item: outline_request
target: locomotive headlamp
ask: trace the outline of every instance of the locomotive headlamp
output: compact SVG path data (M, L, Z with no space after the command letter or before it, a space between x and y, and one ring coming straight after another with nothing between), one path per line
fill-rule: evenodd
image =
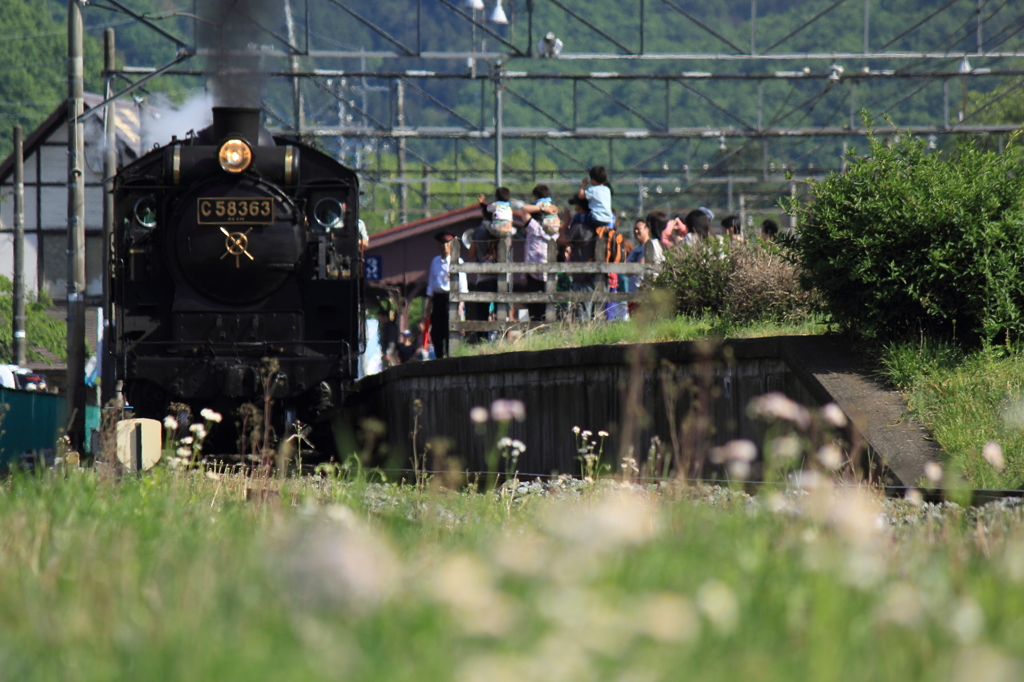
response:
M229 139L221 145L218 155L219 163L223 170L232 173L239 173L247 169L252 162L253 156L252 151L248 144L239 139Z
M343 227L344 213L344 205L335 198L327 197L319 200L315 205L313 211L313 216L316 223L322 228L326 230L337 229Z
M139 199L135 204L133 210L133 215L136 222L139 226L150 230L156 227L157 223L156 201L154 197L150 196L146 196Z

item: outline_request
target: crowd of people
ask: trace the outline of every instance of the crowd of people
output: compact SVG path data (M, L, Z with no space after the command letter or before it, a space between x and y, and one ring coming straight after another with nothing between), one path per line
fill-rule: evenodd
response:
M673 215L658 210L633 220L632 240L620 232L606 169L595 165L568 201L568 206L559 210L547 185L536 185L529 202L513 199L509 188L499 186L491 200L480 194L481 223L472 232L469 249L460 262L496 263L500 239L515 236L524 236L524 263L547 263L549 242L555 241L558 262L622 262L660 265L669 249L689 247L709 238L744 240L739 216L729 215L720 222L720 229L714 228L714 213L705 207ZM382 350L390 364L448 356L451 245L457 235L443 230L435 235L440 250L430 263L423 319L399 335L396 328L381 340ZM642 275L623 276L612 274L558 274L559 291L594 292L599 277L605 278L608 291L635 292L642 283ZM459 291L498 292L499 274L477 274L472 283L460 272ZM515 276L513 292L543 292L549 275L529 273ZM493 303L471 302L464 304L466 321L483 321L491 318ZM531 322L544 320L546 304L532 302L523 307ZM624 319L629 315L624 304L607 304L604 313L609 319ZM779 233L778 224L770 218L762 222L760 238L771 240ZM580 321L594 318L594 303L582 303L574 313ZM467 332L466 341L474 344L488 337L484 332ZM523 226L516 234L515 214L521 215Z

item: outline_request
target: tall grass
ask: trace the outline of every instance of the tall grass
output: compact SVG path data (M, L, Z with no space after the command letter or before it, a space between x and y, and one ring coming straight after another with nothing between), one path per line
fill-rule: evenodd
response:
M881 354L882 374L891 384L905 393L909 407L932 432L948 458L947 465L963 474L973 487L1018 488L1024 485L1024 355L1004 348L988 348L968 353L953 345L934 341L889 345ZM1000 474L983 455L985 445L991 442L997 443L1005 460L1005 468Z
M244 502L245 478L169 472L115 482L78 469L9 479L0 490L0 680L459 680L857 680L1012 680L1024 670L1020 614L1024 612L1024 527L1020 508L967 513L953 508L917 508L822 484L807 494L752 500L725 490L666 487L654 492L613 482L515 498L310 478L267 482L281 491L270 505Z

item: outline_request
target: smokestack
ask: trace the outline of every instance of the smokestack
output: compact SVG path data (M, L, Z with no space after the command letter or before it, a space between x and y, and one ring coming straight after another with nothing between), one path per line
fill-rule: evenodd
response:
M253 145L259 145L259 121L260 109L256 108L214 106L213 111L213 131L217 144L229 137L240 137Z

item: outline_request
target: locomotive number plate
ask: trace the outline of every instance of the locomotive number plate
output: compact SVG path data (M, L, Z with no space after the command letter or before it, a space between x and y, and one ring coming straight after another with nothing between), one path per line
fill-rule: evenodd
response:
M236 198L200 198L197 203L198 223L206 225L219 225L227 223L262 224L274 224L274 200L270 198Z

